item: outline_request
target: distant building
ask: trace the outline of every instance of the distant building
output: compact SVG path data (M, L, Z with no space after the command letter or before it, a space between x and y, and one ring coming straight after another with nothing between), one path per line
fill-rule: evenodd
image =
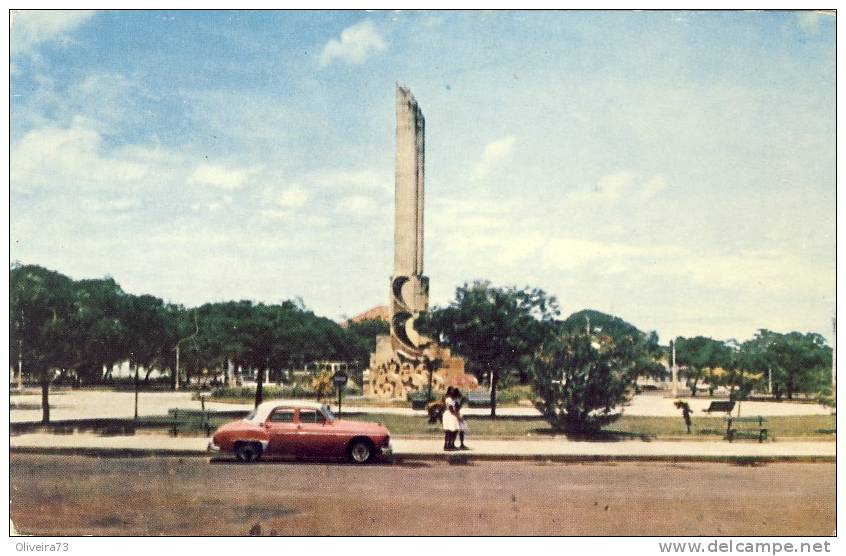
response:
M380 320L386 322L390 322L390 308L386 305L379 305L350 318L340 324L342 327L346 327L351 323L357 323L368 320Z

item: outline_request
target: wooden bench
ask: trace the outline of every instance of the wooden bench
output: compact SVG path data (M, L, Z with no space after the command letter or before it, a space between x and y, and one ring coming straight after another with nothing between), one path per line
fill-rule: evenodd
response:
M172 423L171 432L173 436L177 436L180 421L199 421L207 436L211 434L211 428L209 416L211 412L207 410L173 408L168 410L168 414L172 419Z
M464 396L467 400L467 404L469 407L488 408L490 407L490 394L486 392L482 391L476 391L474 392L469 392Z
M734 409L735 403L734 401L712 401L706 409L702 410L707 413L718 412L724 412L728 414Z
M768 437L768 431L765 426L766 420L760 416L748 417L727 417L726 439L731 442L739 436L747 436L755 438L761 443Z
M409 400L411 404L412 409L419 410L426 409L429 403L435 399L431 396L427 396L426 391L421 391L423 392L418 392L410 396Z

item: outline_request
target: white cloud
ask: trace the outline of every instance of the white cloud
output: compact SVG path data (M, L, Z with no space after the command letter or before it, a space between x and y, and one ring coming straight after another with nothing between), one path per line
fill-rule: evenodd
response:
M373 216L382 212L378 204L371 198L361 195L352 195L341 200L336 204L335 209L336 214L360 218L365 217Z
M485 148L481 158L476 165L474 171L474 175L477 179L481 179L487 176L500 162L511 154L515 143L515 136L508 135L488 143Z
M663 175L657 174L645 179L641 178L638 174L628 171L622 171L606 175L599 179L595 186L587 190L576 191L568 194L565 199L569 203L598 204L610 205L629 200L649 200L668 187L667 179Z
M224 166L215 164L204 163L197 166L188 179L188 183L193 184L207 185L221 189L232 190L241 188L249 177L256 170L248 169L244 169L228 168Z
M362 63L371 52L384 50L387 46L370 21L365 20L349 27L342 31L339 39L332 39L324 46L320 58L320 65L325 68L335 59L351 63Z
M660 175L656 175L649 179L643 186L641 190L641 198L645 200L653 198L660 192L667 188L668 184L666 178Z
M615 174L607 175L600 179L594 191L600 196L609 201L615 202L621 198L626 190L632 185L634 178L633 174L629 172L620 172Z
M123 153L104 153L101 134L87 126L83 119L75 119L70 128L48 127L32 130L22 137L12 148L10 159L11 184L13 188L42 187L64 187L94 185L113 185L117 183L134 181L143 178L148 172L147 165Z
M388 191L392 191L394 186L392 174L368 169L333 169L319 171L312 174L308 177L309 181L320 187L339 187L355 189L374 189Z
M286 208L295 208L303 206L308 201L308 194L305 190L298 186L294 186L284 191L277 196L276 203L279 207Z
M833 13L826 14L826 13L818 11L801 11L796 14L796 19L798 27L803 31L810 34L817 34L819 29L819 25L823 17L829 16L834 17Z
M98 200L89 204L89 209L99 212L118 212L127 211L138 207L139 203L137 199L133 198L114 198L116 199L104 200Z
M545 265L563 269L569 269L591 265L606 265L611 263L628 265L636 259L647 262L651 260L660 261L673 254L678 254L679 249L671 246L644 246L615 242L599 241L568 237L556 237L548 240L543 250L542 260Z
M65 11L61 10L14 10L10 18L10 46L12 55L32 54L34 47L40 43L66 40L69 33L85 23L94 15L94 11L84 10Z

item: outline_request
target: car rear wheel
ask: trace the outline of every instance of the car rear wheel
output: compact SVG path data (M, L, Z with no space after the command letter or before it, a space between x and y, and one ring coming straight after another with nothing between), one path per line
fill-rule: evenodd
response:
M235 455L238 461L248 463L256 461L261 457L262 449L260 443L242 442L235 445Z
M369 462L373 458L374 452L373 444L369 440L363 439L357 439L350 444L348 450L348 457L353 463L360 464L364 464Z

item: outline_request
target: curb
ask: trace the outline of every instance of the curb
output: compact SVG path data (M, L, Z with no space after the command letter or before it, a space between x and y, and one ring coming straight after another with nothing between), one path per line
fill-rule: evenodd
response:
M546 455L534 454L452 454L431 453L411 454L394 453L392 458L385 463L400 463L418 461L446 462L451 465L471 465L474 461L493 462L547 462L551 463L634 462L693 463L697 462L748 465L763 463L836 463L836 456L816 455L746 455L742 456L680 455L623 455L559 454ZM215 454L206 451L124 448L58 447L10 446L10 453L54 455L77 455L95 457L133 458L150 457L179 457L220 458Z
M481 461L573 463L612 462L645 462L690 463L698 462L743 464L762 463L836 463L836 457L823 455L799 455L795 456L785 455L720 456L702 455L617 455L595 454L554 454L550 455L530 454L478 454L474 455L434 454L394 454L394 462L411 461L445 461L451 465L464 465L471 464L473 460Z
M9 453L56 455L77 455L99 457L131 458L150 457L210 457L209 452L184 449L178 450L131 448L88 447L22 446L9 446Z

